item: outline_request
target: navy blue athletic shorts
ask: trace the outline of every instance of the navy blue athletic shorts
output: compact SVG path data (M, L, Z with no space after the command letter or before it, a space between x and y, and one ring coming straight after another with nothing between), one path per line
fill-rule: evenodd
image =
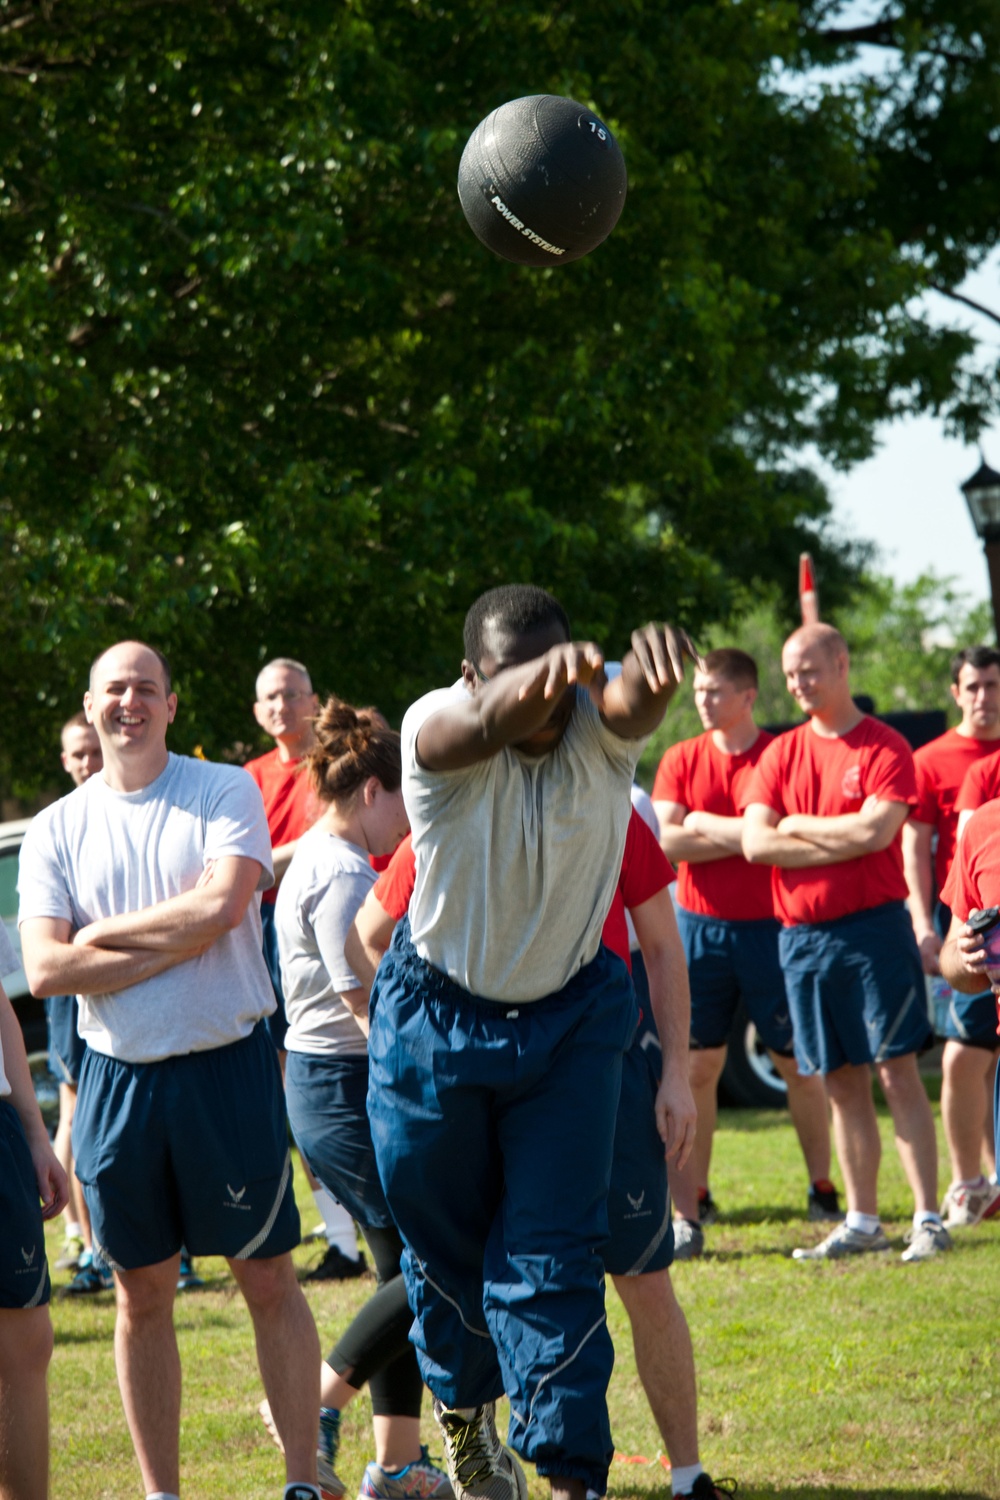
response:
M997 1034L997 1005L991 989L975 995L968 995L949 988L947 1006L938 1008L935 1014L935 1031L939 1037L991 1051L1000 1046L1000 1038ZM950 929L952 913L944 903L939 901L935 911L935 925L939 936L944 939Z
M76 996L61 996L45 999L45 1009L48 1032L48 1046L49 1068L59 1083L74 1085L78 1083L86 1044L79 1035L78 1028L79 1003Z
M716 1048L726 1045L738 1004L741 998L765 1046L779 1054L790 1055L793 1046L792 1021L778 950L779 923L774 919L731 921L690 912L678 906L675 911L687 961L691 993L691 1044L693 1048Z
M282 988L274 901L261 904L263 952L276 1002L276 1010L265 1018L265 1025L275 1047L280 1051L285 1050L288 1025Z
M294 1198L283 1090L276 1054L262 1023L250 1035L229 1045L142 1064L125 1063L87 1048L72 1131L77 1175L84 1186L96 1246L115 1269L127 1270L164 1261L185 1246L192 1255L219 1255L237 1259L273 1257L291 1250L300 1240L299 1218Z
M903 902L893 902L830 922L781 928L779 948L794 1025L796 1061L801 1074L828 1073L846 1064L864 1065L918 1052L928 1045L932 1037L924 977L910 917Z
M7 1099L0 1101L0 1309L28 1309L48 1303L50 1296L50 1282L44 1242L44 1229L36 1175L20 1118Z
M292 1051L288 1052L286 1066L286 1095L289 1118L296 1144L318 1180L363 1227L385 1228L394 1225L378 1175L367 1109L369 1071L367 1055L336 1057Z
M616 1122L611 1181L608 1197L609 1240L602 1252L605 1268L612 1276L630 1276L662 1270L672 1264L674 1241L667 1169L663 1145L656 1127L654 1107L660 1067L660 1047L646 1045L646 1034L641 1029L623 1059L621 1091Z

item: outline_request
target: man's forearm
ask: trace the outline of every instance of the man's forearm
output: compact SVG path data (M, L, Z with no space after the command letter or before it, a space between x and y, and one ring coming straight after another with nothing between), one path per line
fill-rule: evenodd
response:
M727 857L730 852L707 838L680 825L661 826L660 839L660 846L667 858L674 864L684 861L694 864L710 862Z
M765 864L782 868L799 868L822 867L842 863L855 856L848 854L835 854L803 839L782 832L775 826L757 826L751 829L745 826L743 838L743 855L751 864Z
M101 918L79 931L74 940L77 945L119 949L142 949L186 956L202 950L239 925L256 890L261 868L259 863L243 856L228 856L207 866L197 885L190 890L138 910Z
M50 940L29 949L25 944L25 967L32 993L39 998L77 994L96 996L118 992L150 978L186 960L191 954L137 949L131 950L92 947Z
M949 935L937 956L941 975L951 987L964 994L980 994L991 988L991 981L984 964L982 968L970 972L953 936Z
M933 907L933 886L930 843L931 829L929 825L915 825L911 823L903 826L902 849L904 872L909 892L908 903L911 917L918 940L925 934L934 932Z

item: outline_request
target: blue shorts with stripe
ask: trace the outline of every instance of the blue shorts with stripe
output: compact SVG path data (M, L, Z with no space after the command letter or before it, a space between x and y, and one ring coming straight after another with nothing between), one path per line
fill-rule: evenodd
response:
M779 1054L790 1055L793 1046L792 1021L778 950L779 923L774 919L732 921L690 912L677 905L676 916L688 966L691 994L691 1045L695 1048L716 1048L726 1045L738 1004L741 998L765 1046Z
M164 1261L185 1246L192 1255L220 1255L232 1259L273 1257L291 1250L300 1240L299 1218L294 1198L285 1106L277 1055L260 1022L248 1036L229 1045L140 1064L123 1062L87 1048L72 1129L77 1174L84 1187L96 1245L114 1269L128 1270Z
M674 1237L664 1148L655 1122L655 1101L660 1070L661 1053L655 1031L642 1026L623 1059L621 1091L615 1127L614 1153L607 1208L610 1239L601 1252L607 1272L615 1276L633 1276L665 1269L673 1262Z
M60 1083L74 1086L78 1084L86 1044L79 1035L78 1028L79 1003L77 996L60 996L45 999L45 1010L48 1032L48 1051L50 1071Z
M794 1025L796 1061L801 1074L827 1074L846 1064L863 1065L922 1051L932 1039L923 971L909 915L903 902L893 902L832 921L781 928L779 950Z
M935 1030L939 1037L990 1051L1000 1047L1000 1038L997 1034L998 1016L996 999L991 989L972 996L952 989L948 993L948 1004L935 1012ZM939 901L935 911L935 923L939 936L944 940L950 928L952 913L944 903Z
M44 1229L36 1175L20 1118L9 1100L0 1099L0 1309L27 1309L49 1303L50 1284L44 1239Z

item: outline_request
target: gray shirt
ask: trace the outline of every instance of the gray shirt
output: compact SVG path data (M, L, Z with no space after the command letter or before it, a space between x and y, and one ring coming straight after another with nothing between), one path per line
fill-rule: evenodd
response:
M317 826L301 837L278 892L275 915L286 1015L289 1025L285 1044L288 1051L327 1055L365 1055L367 1040L340 995L360 986L343 953L348 930L377 877L364 850Z
M39 814L30 825L21 850L19 869L19 923L35 918L67 919L75 931L98 919L141 910L193 889L208 862L230 856L246 857L261 864L260 890L273 884L270 837L260 791L244 770L171 754L162 775L136 793L112 790L100 773ZM80 996L79 1033L94 1050L134 1064L226 1045L249 1034L258 1020L276 1007L263 956L259 900L252 900L238 928L223 935L204 953L149 979L106 995Z
M634 770L647 740L620 739L604 724L587 690L577 689L572 716L561 742L545 756L527 756L509 746L488 759L455 771L428 771L417 762L415 743L421 724L466 691L462 684L426 695L408 710L402 724L403 788L416 862L416 883L409 911L413 941L420 956L475 996L524 1004L557 991L595 956L619 876L631 807L630 791Z

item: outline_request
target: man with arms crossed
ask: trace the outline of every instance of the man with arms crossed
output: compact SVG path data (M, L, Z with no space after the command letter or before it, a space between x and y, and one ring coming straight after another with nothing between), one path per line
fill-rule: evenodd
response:
M840 633L826 624L800 627L784 644L782 663L789 691L809 721L777 738L763 753L745 796L743 847L749 861L775 867L774 889L781 926L779 948L794 1025L796 1058L802 1071L823 1073L832 1107L835 1139L848 1202L847 1218L816 1247L793 1252L798 1259L830 1258L890 1248L878 1220L877 1181L881 1144L870 1082L873 1064L894 1121L897 1147L915 1200L913 1227L903 1260L921 1261L951 1246L937 1210L937 1146L933 1119L917 1066L917 1053L930 1039L922 971L905 899L899 831L917 797L912 755L901 735L858 710L850 692L848 650Z
M26 972L34 994L79 993L81 1031L87 1042L74 1129L77 1170L86 1190L95 1245L115 1270L118 1305L115 1346L120 1389L147 1496L168 1500L179 1495L180 1368L172 1314L182 1242L195 1254L226 1255L252 1315L263 1382L284 1442L289 1498L316 1500L315 1413L318 1403L319 1342L289 1255L299 1238L279 1069L262 1021L274 1004L262 955L257 893L271 879L270 842L259 794L241 770L173 755L165 744L177 704L165 658L144 643L126 640L96 658L83 704L102 741L104 771L35 818L21 851L19 919Z
M704 1240L699 1211L708 1198L709 1168L717 1114L716 1090L725 1063L727 1040L740 997L788 1090L788 1103L809 1176L808 1213L810 1220L841 1220L836 1191L829 1179L830 1143L826 1093L819 1075L801 1076L794 1060L792 1026L778 952L778 923L774 916L770 869L748 866L742 852L742 793L772 736L752 718L758 683L756 662L744 651L728 647L708 653L693 679L694 700L706 733L668 748L660 763L653 787L653 804L659 821L661 849L678 868L677 917L691 984L690 1080L699 1117L695 1146L687 1166L672 1173L672 1189L678 1216L675 1226L675 1259L690 1259L702 1253Z
M287 1022L282 988L275 917L277 891L302 835L314 824L320 811L307 775L301 774L304 758L312 746L318 702L307 667L297 660L281 657L268 662L256 676L254 716L259 726L275 741L274 749L245 763L244 768L261 790L272 846L274 885L261 896L261 913L264 954L277 1006L267 1020L267 1028L278 1051L283 1077L285 1071ZM349 1279L361 1275L367 1267L358 1250L356 1233L352 1217L318 1182L307 1163L303 1163L313 1198L321 1217L328 1247L320 1263L307 1274L306 1280Z
M573 643L564 610L541 589L510 585L482 596L467 614L461 682L418 701L403 720L403 787L417 864L414 896L378 972L371 1006L369 1109L380 1177L406 1248L404 1267L421 1370L434 1395L456 1496L521 1497L527 1493L523 1472L496 1437L492 1406L505 1389L511 1401L510 1445L547 1477L558 1500L604 1494L612 1447L605 1399L614 1354L606 1325L599 1244L607 1237L607 1199L623 1054L632 1038L638 1014L626 966L601 945L601 932L621 869L635 764L681 675L686 638L653 625L636 631L620 677L605 686L602 652L592 643Z

